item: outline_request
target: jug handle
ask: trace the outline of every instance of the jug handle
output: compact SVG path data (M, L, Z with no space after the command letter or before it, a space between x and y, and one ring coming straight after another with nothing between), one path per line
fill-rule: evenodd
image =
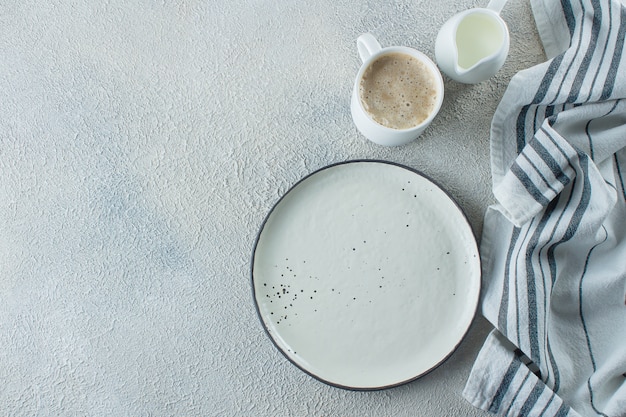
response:
M360 36L357 40L357 48L362 62L364 62L368 59L373 55L382 49L380 44L373 35L369 33L365 33Z
M487 6L487 8L499 14L507 2L507 0L490 0Z

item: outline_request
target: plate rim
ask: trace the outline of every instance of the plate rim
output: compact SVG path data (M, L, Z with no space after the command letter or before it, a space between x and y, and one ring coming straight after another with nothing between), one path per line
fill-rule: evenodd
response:
M376 391L388 389L404 385L421 378L438 368L454 354L465 339L476 318L482 290L482 261L479 245L472 226L466 213L449 191L431 177L419 170L397 162L379 159L351 159L332 163L317 169L305 175L289 187L274 203L265 215L258 229L254 242L250 264L250 280L253 304L258 318L265 333L275 347L288 361L306 374L323 383L330 386L351 391ZM429 181L441 190L455 206L472 233L472 241L477 255L476 259L478 271L477 283L478 287L478 294L475 306L468 325L456 344L444 358L426 370L410 378L390 384L370 387L358 387L337 383L324 378L303 367L288 355L279 345L269 330L263 318L257 297L255 286L254 267L259 241L269 219L276 209L285 198L304 181L323 171L339 166L355 163L369 163L390 165L407 170Z

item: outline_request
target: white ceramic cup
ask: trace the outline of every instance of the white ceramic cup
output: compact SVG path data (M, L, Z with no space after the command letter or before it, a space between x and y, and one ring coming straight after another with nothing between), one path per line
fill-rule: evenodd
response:
M374 143L385 146L397 146L406 144L420 136L436 116L442 105L444 93L444 86L442 76L434 62L424 54L412 48L401 46L382 47L372 34L367 33L360 36L357 40L357 47L362 64L357 74L353 90L351 102L351 112L353 120L359 132ZM381 56L391 53L402 53L407 54L421 61L433 74L437 91L437 100L434 108L427 118L418 125L405 129L398 129L387 127L375 121L363 107L359 94L359 87L363 75L369 66Z

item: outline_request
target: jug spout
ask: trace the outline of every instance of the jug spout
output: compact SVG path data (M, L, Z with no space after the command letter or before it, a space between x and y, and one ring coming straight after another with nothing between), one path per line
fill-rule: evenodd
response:
M454 68L455 76L465 80L477 79L479 82L491 77L498 71L503 64L506 57L506 55L503 56L497 51L485 56L473 52L468 53L466 48L461 54L459 49L457 48L454 52L456 56ZM463 81L468 82L474 83L471 81Z

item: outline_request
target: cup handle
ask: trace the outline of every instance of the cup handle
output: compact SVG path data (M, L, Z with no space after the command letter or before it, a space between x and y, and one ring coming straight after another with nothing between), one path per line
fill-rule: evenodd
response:
M360 36L357 40L357 48L359 53L360 59L364 62L370 57L380 50L382 49L380 44L373 35L369 33L365 33Z
M487 6L488 9L492 10L497 13L500 14L500 13L504 6L507 2L507 0L490 0Z

